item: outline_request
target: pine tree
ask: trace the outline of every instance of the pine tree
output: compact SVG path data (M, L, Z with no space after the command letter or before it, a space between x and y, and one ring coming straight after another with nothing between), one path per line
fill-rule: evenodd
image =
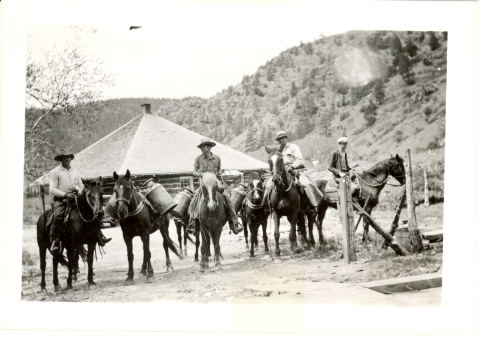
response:
M320 130L323 135L329 138L332 134L331 124L333 116L332 116L331 112L327 111L322 111L320 121Z
M373 125L376 121L377 112L376 111L377 107L376 106L371 99L367 105L362 107L363 109L364 107L364 118L366 121L367 128Z
M269 66L268 70L267 71L266 77L267 81L273 81L274 79L274 75L275 71L274 70L274 66Z
M292 98L296 96L297 95L299 90L298 90L297 86L296 86L294 81L292 81L291 84L291 89L290 93Z
M395 56L403 51L402 45L400 39L397 37L399 36L394 35L391 39L391 54Z
M385 85L381 79L377 80L373 89L373 94L379 106L380 105L381 105L385 97Z
M263 126L260 132L259 141L258 139L258 144L260 147L265 145L266 143L266 130Z
M432 31L430 34L429 44L428 42L428 44L433 52L433 50L435 50L440 47L440 43L439 43L438 39Z
M410 38L409 39L405 47L405 52L407 52L408 53L410 57L414 57L417 53L418 51L418 47L414 44Z

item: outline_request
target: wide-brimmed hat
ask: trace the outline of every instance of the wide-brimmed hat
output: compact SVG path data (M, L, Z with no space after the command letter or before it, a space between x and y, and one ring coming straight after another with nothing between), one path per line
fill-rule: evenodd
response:
M196 147L200 148L205 145L209 145L213 147L217 144L209 139L201 139L201 143Z
M337 143L341 144L339 143L348 143L348 138L346 137L342 137L338 139L337 142Z
M275 140L277 140L281 138L285 137L289 138L288 137L285 131L278 131L276 136Z
M72 160L74 159L74 154L70 152L65 149L60 149L56 156L55 155L54 160L59 161L61 161L64 156L71 156Z

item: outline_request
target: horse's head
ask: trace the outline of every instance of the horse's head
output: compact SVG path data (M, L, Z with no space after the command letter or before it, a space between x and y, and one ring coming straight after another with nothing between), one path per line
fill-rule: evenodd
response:
M129 169L127 170L125 175L119 175L114 171L113 175L115 182L114 190L117 206L117 213L120 220L126 218L128 214L128 208L130 204L131 199L134 193L134 188L133 183L130 178L131 177Z
M204 200L207 205L208 211L213 211L216 209L217 205L216 195L218 187L217 186L217 179L215 174L210 172L205 172L202 176L202 181L201 186L203 193Z
M263 194L264 190L262 181L260 176L255 173L253 173L251 179L250 178L249 188L252 192L252 201L255 205L256 204L260 203L263 197Z
M284 164L283 155L276 149L270 149L266 146L265 145L265 149L269 156L268 162L270 167L270 170L272 174L272 181L277 185L281 183L282 181L282 174L284 170Z
M406 176L404 164L404 161L397 153L396 156L391 158L391 162L389 165L389 174L393 177L402 185L404 185L406 180Z
M101 186L101 176L98 180L82 179L84 186L83 193L88 204L91 208L93 212L95 219L99 218L103 218L104 211L103 210L103 192Z

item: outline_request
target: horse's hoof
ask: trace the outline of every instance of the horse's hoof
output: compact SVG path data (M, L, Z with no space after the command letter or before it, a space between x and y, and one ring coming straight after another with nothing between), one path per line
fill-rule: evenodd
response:
M199 260L198 259L194 259L194 262L199 262Z
M57 292L61 292L63 290L61 286L59 285L58 285L54 287L54 291Z
M128 277L125 281L124 285L127 286L132 285L134 284L134 280L132 279L128 279Z
M170 267L167 267L167 272L170 273L174 271L174 268L172 266L168 266Z
M256 257L255 254L250 254L250 256L248 257L252 258Z
M294 250L294 253L299 254L303 252L304 250L302 248L298 248Z
M142 276L146 276L147 273L146 270L142 270L138 273Z
M77 282L77 277L75 274L72 278L73 282Z
M188 256L188 253L186 248L184 251L184 256Z

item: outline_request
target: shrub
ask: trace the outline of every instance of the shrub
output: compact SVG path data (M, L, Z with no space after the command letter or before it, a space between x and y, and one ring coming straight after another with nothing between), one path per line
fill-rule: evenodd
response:
M363 129L365 128L361 127L357 129L353 132L353 135L357 135L363 132L365 130Z
M342 121L349 117L350 115L350 113L348 112L342 112L340 115L340 121Z
M430 66L434 63L432 61L427 58L424 58L423 60L423 64L426 66Z
M264 93L257 87L256 87L253 92L255 92L253 93L259 96L262 97L264 96Z
M432 113L433 111L431 107L427 107L424 109L424 113L428 118Z
M279 104L283 106L287 101L288 103L289 98L288 96L284 96L280 99L279 103L281 103Z

